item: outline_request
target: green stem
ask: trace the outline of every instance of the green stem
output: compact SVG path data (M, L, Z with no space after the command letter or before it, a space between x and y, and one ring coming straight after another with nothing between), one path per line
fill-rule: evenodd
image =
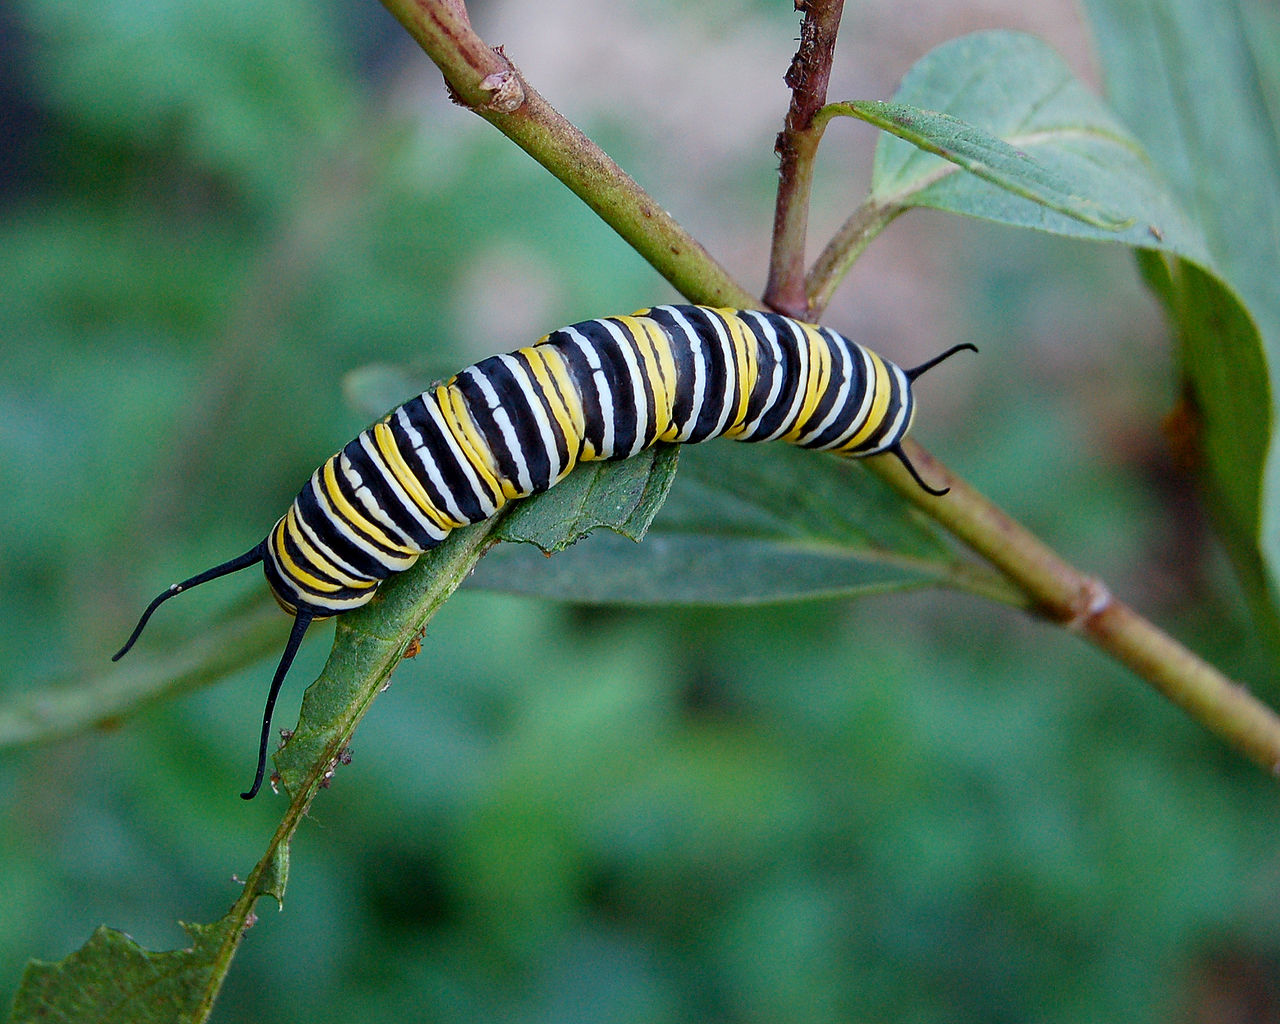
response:
M325 775L335 768L356 727L378 694L385 688L411 641L462 583L495 540L495 535L512 505L486 521L453 531L441 545L422 556L413 567L387 581L371 603L339 618L333 649L320 675L304 695L298 726L274 757L282 784L294 799L313 797L316 788L327 783Z
M923 494L894 459L871 459L872 470L884 476L899 492L1006 574L1044 615L1076 631L1131 668L1211 730L1269 770L1280 764L1280 719L1269 708L1110 595L1099 582L1075 570L987 500L950 474L915 445L911 445L912 458L928 479L952 483L952 493L942 500ZM460 5L434 0L383 0L439 65L457 98L500 128L571 187L691 299L756 306L754 299L736 284L615 165L552 109L520 78L503 55L486 48L473 34ZM857 254L901 211L901 205L868 205L858 209L828 246L810 274L807 286L811 308L820 310Z
M504 518L501 513L486 522L456 531L414 567L383 586L378 606L350 613L340 622L340 636L320 677L307 690L298 727L275 757L282 780L290 795L290 804L257 865L246 880L242 892L220 924L225 930L196 1021L206 1018L260 896L270 895L280 902L284 897L290 842L318 793L327 786L356 728L378 694L384 690L411 641L469 575L493 541L493 535ZM341 650L359 649L359 666L345 663Z

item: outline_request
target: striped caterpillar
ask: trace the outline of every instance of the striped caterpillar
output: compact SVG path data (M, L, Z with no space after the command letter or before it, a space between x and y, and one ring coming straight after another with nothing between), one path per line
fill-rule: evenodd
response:
M958 345L915 368L904 370L834 331L769 312L670 305L566 326L515 352L485 359L392 411L319 467L268 535L246 553L167 588L150 603L114 661L127 654L160 604L184 590L262 562L271 593L295 619L266 700L255 781L242 798L255 796L263 779L272 713L281 685L311 622L367 604L383 580L406 569L458 527L487 520L508 502L549 489L579 462L627 458L656 443L696 443L720 436L751 442L776 440L853 457L886 453L896 456L926 493L946 494L926 484L900 447L915 414L912 383L924 372L970 344Z

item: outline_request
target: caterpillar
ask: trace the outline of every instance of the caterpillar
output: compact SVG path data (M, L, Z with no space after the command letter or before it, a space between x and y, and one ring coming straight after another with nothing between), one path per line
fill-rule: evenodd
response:
M457 528L489 519L509 501L547 490L581 462L627 458L656 443L696 443L722 436L748 442L777 440L845 456L894 455L926 493L947 493L926 483L900 447L915 414L912 384L921 374L971 344L959 344L918 366L905 370L832 330L768 312L665 304L622 316L583 321L547 334L532 346L484 359L393 410L321 465L265 538L245 553L168 587L148 605L114 662L130 651L159 605L186 590L262 562L270 592L294 621L265 702L256 776L244 799L255 797L263 780L272 713L283 681L311 622L366 605L386 578L403 571Z

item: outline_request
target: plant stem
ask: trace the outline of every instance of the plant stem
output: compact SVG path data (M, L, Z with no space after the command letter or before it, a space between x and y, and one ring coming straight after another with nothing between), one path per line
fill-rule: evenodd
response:
M769 275L763 300L772 309L800 319L810 319L811 312L805 285L805 253L814 160L825 124L814 124L814 116L825 103L833 56L844 0L796 0L796 8L804 10L799 47L784 79L792 91L790 107L776 144L780 165Z
M499 48L491 48L473 31L461 0L381 0L441 70L453 99L486 119L563 182L680 292L693 301L719 306L758 307L759 299L736 282L723 267L615 162L536 92Z

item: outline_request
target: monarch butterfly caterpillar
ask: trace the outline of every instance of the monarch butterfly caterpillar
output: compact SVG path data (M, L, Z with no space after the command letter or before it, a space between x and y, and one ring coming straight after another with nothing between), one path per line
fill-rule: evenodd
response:
M406 569L458 527L487 520L509 501L547 490L580 462L627 458L658 442L695 443L722 436L753 442L776 440L847 456L895 455L928 494L946 494L926 484L900 447L915 414L912 384L921 374L971 343L958 345L917 367L905 370L834 331L773 313L686 305L667 305L566 326L517 351L484 359L387 414L319 467L269 534L246 553L167 588L150 603L114 661L127 654L160 604L183 591L261 562L273 596L295 619L266 699L256 775L244 799L255 796L263 779L272 713L281 685L310 623L366 604L384 579Z

